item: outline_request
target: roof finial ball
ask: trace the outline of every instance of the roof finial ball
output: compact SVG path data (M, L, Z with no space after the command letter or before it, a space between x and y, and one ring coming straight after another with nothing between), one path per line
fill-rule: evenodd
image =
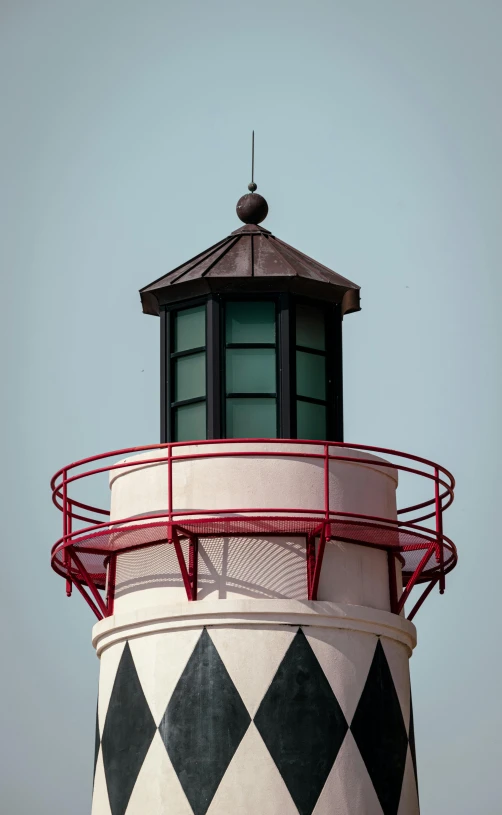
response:
M239 200L236 207L237 214L240 220L247 224L259 224L267 217L268 211L268 205L266 200L260 195L253 192L244 195Z
M257 185L254 181L254 129L252 135L252 178L251 183L247 186L250 193L241 197L237 203L236 210L239 219L246 224L252 224L256 225L260 223L267 217L268 211L268 205L265 199L260 195L255 193L257 189Z

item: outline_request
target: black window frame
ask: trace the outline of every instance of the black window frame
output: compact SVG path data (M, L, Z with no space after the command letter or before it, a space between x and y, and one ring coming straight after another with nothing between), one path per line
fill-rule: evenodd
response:
M208 406L209 402L208 385L208 367L207 363L208 347L208 320L207 297L181 301L161 309L161 356L161 443L175 440L175 413L177 408L192 404L206 403L206 440L208 436ZM181 400L174 400L175 367L176 360L203 352L205 353L206 375L206 392L204 396ZM205 346L200 346L177 352L173 350L175 346L174 339L176 316L178 312L206 305L205 322Z
M232 295L228 295L221 299L221 333L220 337L221 357L221 422L224 438L229 438L226 434L227 413L226 406L227 399L236 398L268 398L275 399L276 411L275 434L272 438L279 438L280 420L280 384L279 367L280 363L279 344L279 318L278 299L276 295L262 294L256 296L251 294L245 297L237 293ZM228 393L226 389L226 350L236 348L273 348L275 352L275 370L276 388L275 393L262 392L234 392ZM275 322L275 343L226 343L226 305L231 302L270 302L274 304Z
M320 406L325 408L325 414L326 436L330 438L329 428L330 402L330 395L329 390L330 374L328 360L328 327L329 315L328 310L318 303L314 303L302 298L301 299L295 298L294 305L293 323L294 327L294 341L293 345L294 359L295 387L292 396L294 400L295 422L295 435L298 435L297 429L298 401ZM310 354L324 359L325 397L324 399L306 396L298 393L297 380L296 382L298 359L298 352L306 354ZM298 343L297 334L297 309L299 305L304 305L316 309L322 316L324 323L324 349L319 349L309 346L304 346Z
M296 396L296 304L303 304L318 308L324 313L325 327L326 363L326 441L343 441L342 317L340 304L326 302L286 292L235 292L221 294L213 293L176 302L162 307L160 314L161 326L160 337L161 341L160 356L161 378L160 408L161 412L161 443L174 441L174 411L177 406L206 401L206 439L224 439L226 422L225 359L226 355L225 332L225 303L231 301L267 301L275 303L276 325L276 394L232 394L249 398L264 396L277 398L277 438L296 439L297 435L296 399L324 404L325 401ZM206 355L206 396L177 402L171 399L171 390L174 379L173 363L176 358L189 354L199 353L204 350ZM173 352L174 312L198 306L206 304L206 346L184 352ZM272 347L272 344L243 344L243 347ZM316 349L305 348L310 354Z
M295 416L293 427L296 438L297 436L296 411L296 400L303 401L326 406L326 441L343 441L343 381L342 358L342 317L340 304L328 303L312 298L297 296L294 300L290 313L293 337L291 341L293 374L294 381L291 390L291 397L294 404L294 412ZM296 380L296 354L297 350L324 356L326 360L326 400L321 400L297 395ZM318 309L324 313L325 343L325 351L321 351L304 346L296 345L296 306L302 304Z

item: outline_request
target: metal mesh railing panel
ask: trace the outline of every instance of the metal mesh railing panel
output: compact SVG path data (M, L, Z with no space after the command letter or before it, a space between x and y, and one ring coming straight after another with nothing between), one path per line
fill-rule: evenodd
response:
M456 555L446 540L437 540L432 529L429 533L415 530L353 520L331 519L331 539L383 549L390 549L401 555L403 576L413 575L430 546L434 546L423 568L420 582L430 579L440 568L440 555L442 547L445 571L454 566ZM145 524L135 520L113 528L105 527L86 535L80 536L76 533L71 540L71 545L95 584L102 589L106 585L106 559L113 553L123 553L168 543L168 520ZM306 536L319 534L319 528L323 521L322 517L239 517L186 519L176 525L177 533L182 539L188 535L242 538L253 536ZM64 549L60 548L53 556L54 567L63 575L67 574ZM74 566L71 573L72 579L79 579ZM268 543L265 539L263 545L265 551Z

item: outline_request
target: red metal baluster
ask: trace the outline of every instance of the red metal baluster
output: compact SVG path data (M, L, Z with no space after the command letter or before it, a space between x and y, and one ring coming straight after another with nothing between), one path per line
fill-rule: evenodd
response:
M412 589L420 577L425 567L433 553L435 548L435 544L431 543L415 570L412 576L409 580L399 600L397 608L397 613L400 613L404 606L404 605L410 594Z
M396 572L396 558L393 550L389 549L387 553L388 560L389 582L389 586L390 606L391 612L395 614L398 613L398 594Z
M306 555L307 577L308 600L312 600L312 590L316 563L315 540L315 534L308 534L306 542Z
M72 532L73 508L72 503L67 497L67 519L66 526L68 539L71 540ZM66 593L69 598L72 593L71 566L71 557L68 561L68 574L71 575L67 578L66 585Z
M114 611L115 590L116 580L116 568L117 556L116 554L112 554L109 559L108 568L107 600L107 616L112 616Z
M173 527L172 531L173 537L173 542L179 565L188 600L192 602L193 598L192 587L188 570L185 561L180 541L178 535L177 530Z
M191 535L189 539L189 575L192 592L192 600L197 600L198 574L198 537L195 535Z
M168 519L167 530L167 543L172 544L174 540L173 521L173 500L172 477L172 446L170 443L167 448L167 510Z
M107 609L102 597L99 592L92 579L82 562L73 549L71 551L71 556L76 566L83 583L88 587L101 613L102 618L107 616Z
M435 586L439 579L438 578L431 580L431 581L420 597L410 613L407 619L410 621L412 621L414 617L427 597Z
M330 511L329 477L329 446L327 443L324 448L324 492L325 514L325 541L329 542L331 538Z
M326 541L326 527L324 526L321 531L320 536L313 578L312 580L311 595L311 600L317 600L317 593L325 547Z
M63 513L63 535L64 559L65 567L67 571L66 586L66 593L67 597L70 597L72 593L71 566L71 559L67 551L67 547L69 530L68 505L68 500L67 471L65 468L62 473L62 491Z
M93 601L89 595L84 589L79 580L75 580L75 585L77 589L96 616L99 620L103 619L104 614L101 611ZM74 554L71 547L67 547L66 553L68 557L68 562L70 570L71 568L71 560ZM77 563L77 571L80 572L80 571Z
M435 509L436 531L436 537L439 543L439 553L440 575L439 586L440 594L444 594L445 586L444 559L443 524L442 519L442 510L440 494L439 476L439 472L436 466L434 471L435 481Z

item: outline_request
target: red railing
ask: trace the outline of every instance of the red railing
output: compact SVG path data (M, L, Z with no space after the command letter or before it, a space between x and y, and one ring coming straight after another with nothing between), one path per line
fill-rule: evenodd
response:
M306 536L307 599L316 600L325 546L332 539L386 550L388 558L391 611L400 614L412 590L418 583L428 583L407 618L412 619L435 585L443 594L446 574L456 565L457 555L454 543L443 534L442 514L453 502L455 481L447 470L424 458L373 446L318 441L271 439L226 439L194 442L180 442L123 449L83 459L59 470L51 481L53 502L63 513L63 535L52 548L52 567L65 578L68 596L74 584L99 619L113 614L117 554L166 543L174 547L188 600L197 600L198 541L200 537L256 535L263 534L274 536L299 535ZM323 506L307 509L297 507L176 510L173 505L173 462L202 459L264 457L322 460L324 484ZM392 470L422 479L431 487L431 496L420 502L397 509L397 519L340 511L330 506L329 471L330 460ZM76 488L82 480L127 468L167 463L166 511L109 521L110 510L78 500ZM119 457L156 450L154 457L108 463L104 466L85 467ZM400 558L405 585L397 587L395 558ZM364 452L385 455L388 460L364 458ZM273 451L251 446L273 442ZM182 543L188 543L188 564L183 553ZM233 445L252 445L244 449L228 450ZM218 451L213 446L224 442L227 449ZM277 449L290 444L297 446L295 450ZM74 528L74 522L90 525ZM297 449L307 445L311 448L304 452ZM322 450L313 451L312 445Z

